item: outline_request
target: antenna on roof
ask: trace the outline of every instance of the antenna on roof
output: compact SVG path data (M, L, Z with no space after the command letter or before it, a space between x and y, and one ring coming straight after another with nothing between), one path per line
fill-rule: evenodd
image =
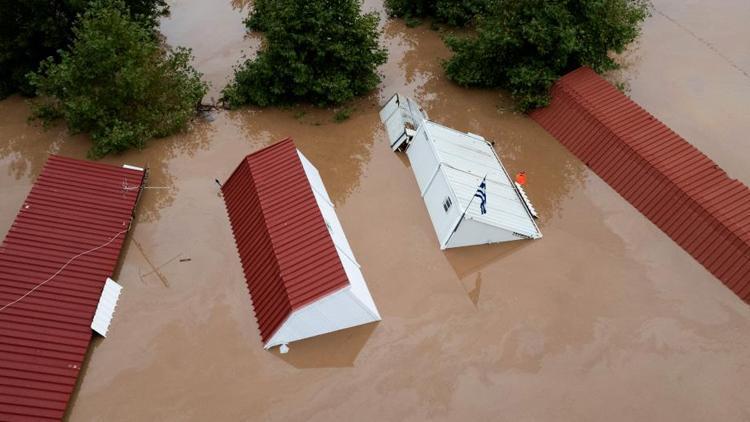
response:
M215 183L219 186L220 189L224 187L223 186L221 182L217 179L215 179Z

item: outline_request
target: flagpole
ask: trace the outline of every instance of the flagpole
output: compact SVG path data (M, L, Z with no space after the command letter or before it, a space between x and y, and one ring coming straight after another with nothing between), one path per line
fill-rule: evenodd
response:
M474 197L476 197L476 193L475 191L475 195L473 195L463 212L458 222L454 228L451 234L451 236L455 233L460 225L464 218L466 213L470 207ZM480 183L480 185L486 181L487 174L486 173L484 177Z

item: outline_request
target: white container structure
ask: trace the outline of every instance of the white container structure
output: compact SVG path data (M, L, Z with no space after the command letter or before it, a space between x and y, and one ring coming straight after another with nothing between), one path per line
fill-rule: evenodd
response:
M536 213L521 186L514 182L501 163L492 146L482 136L458 131L427 120L427 114L412 100L396 94L386 104L381 111L380 116L387 130L390 147L394 150L405 150L442 249L526 239L540 239L542 235L535 222ZM482 196L475 196L485 180L485 213L481 212Z

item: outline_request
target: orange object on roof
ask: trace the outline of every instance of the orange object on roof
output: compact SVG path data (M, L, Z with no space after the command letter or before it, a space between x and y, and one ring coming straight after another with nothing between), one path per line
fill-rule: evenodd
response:
M525 185L527 181L526 173L522 171L522 172L517 173L515 177L516 182L520 185Z

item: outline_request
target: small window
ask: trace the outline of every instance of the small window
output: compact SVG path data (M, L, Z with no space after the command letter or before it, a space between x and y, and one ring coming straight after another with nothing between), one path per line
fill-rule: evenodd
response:
M450 197L448 197L444 200L443 205L444 211L447 213L449 210L452 204L452 201Z

